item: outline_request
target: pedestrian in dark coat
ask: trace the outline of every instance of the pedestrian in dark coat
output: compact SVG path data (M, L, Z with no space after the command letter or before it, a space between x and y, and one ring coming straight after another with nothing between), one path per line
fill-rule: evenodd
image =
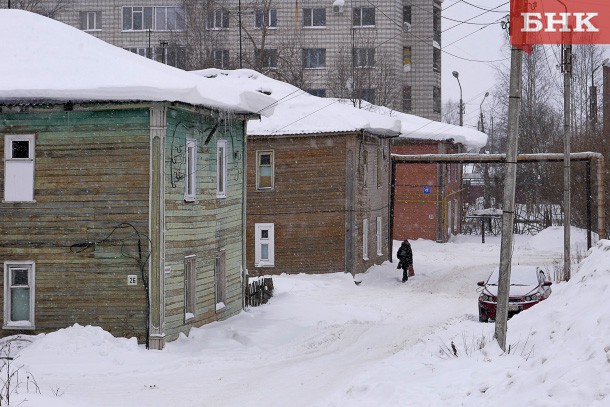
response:
M402 243L397 253L397 257L399 261L398 268L403 270L402 282L406 282L408 279L409 269L413 262L413 257L411 245L406 238Z

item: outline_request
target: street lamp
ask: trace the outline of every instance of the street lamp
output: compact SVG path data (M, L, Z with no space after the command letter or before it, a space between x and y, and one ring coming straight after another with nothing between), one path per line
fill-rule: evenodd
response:
M489 92L486 92L480 104L480 119L481 127L480 125L481 130L484 134L485 131L484 126L484 117L482 107L482 105L487 97L489 96Z
M461 84L459 78L459 73L456 71L452 71L452 75L457 79L460 90L459 115L460 113L460 126L463 126L463 121L464 109L462 93L462 89Z

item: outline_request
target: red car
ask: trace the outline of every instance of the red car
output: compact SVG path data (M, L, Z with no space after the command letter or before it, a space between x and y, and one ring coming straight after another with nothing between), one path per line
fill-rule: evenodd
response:
M508 316L509 318L549 297L551 293L551 287L552 282L547 280L544 271L537 267L531 266L514 266L511 271L509 295ZM478 300L479 310L479 322L486 322L489 320L495 320L497 303L498 283L499 272L496 269L490 276L486 282L482 281L478 282L478 286L483 287Z

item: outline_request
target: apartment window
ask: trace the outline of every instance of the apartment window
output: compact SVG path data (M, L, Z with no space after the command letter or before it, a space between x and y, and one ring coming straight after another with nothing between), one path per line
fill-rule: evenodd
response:
M358 7L353 9L353 27L370 27L375 26L375 7Z
M31 134L29 135L5 135L4 142L4 167L5 171L4 176L4 200L10 202L29 202L34 201L34 178L35 156L35 135Z
M356 89L356 96L358 99L363 100L369 103L374 104L375 104L376 94L376 90L374 89L369 88L366 88L362 89Z
M257 179L256 188L260 190L263 189L274 189L274 156L273 152L267 151L257 151L257 155L256 178Z
M441 72L441 49L436 47L433 47L433 71L436 72Z
M274 223L255 223L255 267L274 267Z
M368 253L368 219L364 219L363 221L362 228L363 249L363 260L369 260Z
M384 182L384 166L383 153L381 149L379 149L377 153L377 163L376 167L377 183L377 188L379 189L383 186Z
M196 171L197 145L197 141L193 139L186 139L186 152L185 175L185 191L184 200L190 202L195 201L196 191Z
M362 183L364 188L366 188L368 184L368 151L363 149L362 154L362 161L361 172L362 170L361 177Z
M403 47L403 71L405 72L409 72L411 71L412 57L412 48L410 47Z
M376 221L376 235L377 251L377 255L379 256L383 255L382 237L383 235L382 222L382 218L377 216Z
M303 8L303 27L326 27L326 8Z
M402 89L402 105L403 111L408 112L412 111L412 87L409 85L404 85Z
M226 294L226 257L224 251L216 252L215 261L215 289L216 307L216 311L220 311L221 309L225 308L227 299Z
M302 58L303 68L306 69L324 68L326 65L326 49L320 48L313 48L309 49L302 49Z
M102 11L84 11L80 13L80 28L85 31L98 31L102 29Z
M260 8L255 11L255 27L258 28L268 27L269 28L277 28L277 9L271 9L266 12Z
M353 48L353 66L357 68L366 68L375 66L375 48Z
M184 266L184 298L185 318L185 322L195 318L196 300L196 256L193 255L185 257Z
M186 26L185 15L183 9L180 7L154 7L155 17L155 31L186 31Z
M260 62L261 67L266 68L277 68L278 64L277 63L278 58L277 53L277 49L265 49L262 53L262 60L261 58L261 54L260 50L255 50L255 59Z
M35 324L34 320L35 312L35 262L30 262L17 261L15 262L4 262L4 329L35 329Z
M216 49L212 51L212 55L213 65L216 68L225 69L229 68L229 50L225 49Z
M308 89L305 91L314 96L321 97L326 97L326 89Z
M436 113L441 113L441 91L440 87L434 86L433 87L433 111Z
M227 190L227 173L228 175L227 166L227 140L219 140L217 143L217 195L215 195L219 198L225 198L227 195L226 188Z
M222 9L216 9L208 12L207 19L207 28L212 30L225 29L229 29L229 11Z

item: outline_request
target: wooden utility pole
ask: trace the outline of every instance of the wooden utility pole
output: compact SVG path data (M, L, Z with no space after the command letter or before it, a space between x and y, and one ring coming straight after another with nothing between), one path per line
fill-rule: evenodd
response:
M506 163L506 177L504 189L502 235L499 271L498 292L495 327L495 337L501 349L506 351L506 337L511 267L513 243L513 233L517 162L517 154L522 87L522 50L514 46L511 50L511 65L508 122L508 133Z

